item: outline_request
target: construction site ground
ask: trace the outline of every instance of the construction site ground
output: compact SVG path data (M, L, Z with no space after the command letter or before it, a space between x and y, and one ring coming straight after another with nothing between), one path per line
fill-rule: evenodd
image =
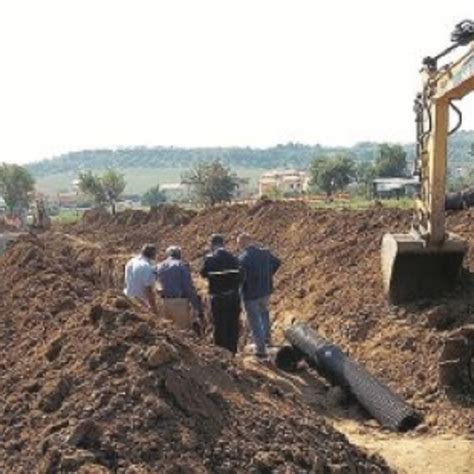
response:
M469 473L474 471L474 394L442 391L438 382L438 362L446 332L474 321L474 257L468 255L461 283L454 293L403 307L390 307L383 296L379 256L382 234L409 229L410 211L377 208L361 211L310 208L306 203L261 201L255 205L224 206L198 212L165 205L151 212L125 211L113 217L104 212L88 211L80 222L36 235L24 235L0 259L0 392L5 403L0 407L0 472L350 472ZM212 231L226 234L231 250L236 250L235 237L244 230L272 249L282 260L271 302L274 342L283 342L283 329L294 320L306 321L326 338L334 342L422 413L425 420L415 431L399 435L384 430L355 403L347 401L343 393L307 367L290 375L279 370L271 363L258 363L244 351L234 359L212 346L210 334L203 338L176 331L165 321L130 303L121 293L124 263L147 242L156 243L161 254L168 245L178 244L191 265L200 291L205 295L205 283L196 276ZM470 240L474 227L469 210L448 215L449 229Z

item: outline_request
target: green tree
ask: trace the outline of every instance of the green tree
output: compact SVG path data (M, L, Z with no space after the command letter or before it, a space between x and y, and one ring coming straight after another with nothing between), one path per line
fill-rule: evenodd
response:
M402 177L406 176L407 166L406 158L407 154L401 145L393 145L383 144L379 146L379 151L376 160L375 168L376 176L381 177Z
M111 206L112 215L116 213L116 203L118 198L125 188L126 183L123 175L114 170L108 169L102 176L96 175L89 171L79 174L79 188L81 192L92 197L97 206L103 206L107 204Z
M310 167L311 179L311 184L318 187L321 190L329 197L337 191L342 191L355 177L355 167L352 159L343 155L339 155L332 157L327 157L317 158L313 160Z
M156 206L166 201L166 195L160 190L160 186L156 185L145 192L142 197L141 201L142 205L151 207Z
M4 163L0 165L0 194L5 201L9 214L26 209L28 209L34 189L35 182L30 172L21 166Z
M358 188L357 190L358 194L362 195L367 198L370 198L372 194L372 184L374 179L376 175L376 171L375 167L372 163L368 162L362 162L358 163L355 169L355 178L358 184Z
M221 202L230 202L238 185L237 176L217 160L213 161L206 161L197 163L192 169L182 174L182 183L191 186L196 201L207 206L212 206Z

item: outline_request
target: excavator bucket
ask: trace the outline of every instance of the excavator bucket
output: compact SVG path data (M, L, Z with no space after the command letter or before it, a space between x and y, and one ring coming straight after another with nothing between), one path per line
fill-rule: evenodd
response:
M459 278L464 257L467 251L467 242L454 234L450 234L441 247L428 247L426 241L415 234L384 234L381 253L383 281L385 293L391 303L396 304L408 302L419 299L436 297L442 293L453 289Z

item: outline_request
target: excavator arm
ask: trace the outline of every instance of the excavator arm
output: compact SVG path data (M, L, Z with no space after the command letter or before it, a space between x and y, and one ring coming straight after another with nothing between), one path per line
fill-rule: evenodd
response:
M436 57L425 58L422 71L423 91L416 97L415 108L417 116L417 157L416 170L421 180L421 197L417 202L412 231L406 234L385 234L382 244L382 271L385 292L391 302L398 303L435 295L453 288L459 276L464 256L467 250L467 243L456 235L446 232L445 219L445 201L447 166L447 152L448 136L460 127L462 120L462 113L452 102L461 99L474 90L474 22L466 20L457 25L452 37L455 43ZM468 46L468 51L455 61L438 68L438 60L459 46ZM449 127L450 107L458 114L458 123L451 131Z
M429 128L425 134L426 140L421 145L421 159L422 199L416 203L419 213L428 226L423 230L429 241L429 245L441 245L445 239L445 198L447 159L447 144L449 133L449 109L453 108L461 118L459 109L452 102L461 99L474 90L474 39L468 52L457 61L444 67L440 70L431 71L428 67L423 73L425 86L424 91L425 96L424 101L428 105L425 113ZM460 125L459 121L455 129Z

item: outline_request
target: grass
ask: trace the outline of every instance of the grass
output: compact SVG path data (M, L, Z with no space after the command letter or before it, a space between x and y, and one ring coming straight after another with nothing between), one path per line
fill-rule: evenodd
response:
M120 172L124 174L127 184L126 193L135 194L141 194L156 184L175 183L180 182L181 176L186 169L184 168L168 167L170 168L128 168L120 169ZM72 184L73 180L77 179L77 173L69 172L38 178L36 182L36 186L39 191L49 195L54 195L60 192L72 191ZM252 187L256 188L258 179L266 170L262 168L234 168L233 170L239 177L248 178ZM99 173L102 171L98 170L95 172Z
M71 224L76 222L79 221L82 215L82 211L71 209L61 209L58 215L52 217L53 222L61 224Z

